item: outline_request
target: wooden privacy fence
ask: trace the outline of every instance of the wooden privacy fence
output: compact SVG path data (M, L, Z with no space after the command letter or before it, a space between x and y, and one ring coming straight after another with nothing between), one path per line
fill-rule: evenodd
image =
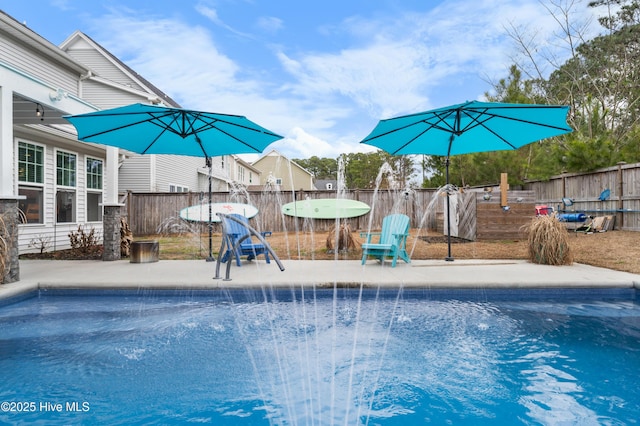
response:
M528 182L522 191L508 191L508 209L503 209L495 186L492 199L486 199L482 189L475 189L458 194L458 236L470 240L523 239L523 227L535 216L535 205L543 204L569 212L584 212L591 216L616 215L615 229L640 231L640 163L623 164L589 173L564 174L545 181ZM434 189L419 189L410 191L370 190L358 190L348 191L340 197L361 201L372 207L371 211L363 216L346 220L354 231L380 228L384 216L393 213L407 214L410 218L412 227L444 233L445 196ZM148 235L194 231L205 232L207 224L187 224L178 218L181 209L206 202L209 194L195 193L128 193L125 202L125 212L133 235ZM336 198L336 193L331 191L295 192L214 192L211 199L215 203L235 202L252 204L260 210L254 221L256 229L276 232L309 231L327 231L337 224L335 220L304 219L283 215L280 206L295 200L326 198ZM598 198L604 189L609 189L610 195L606 201ZM574 205L565 208L562 202L563 198L572 198ZM219 224L214 224L214 232L219 232Z
M470 240L482 239L487 240L516 239L521 235L522 225L528 223L535 214L532 191L509 191L510 210L501 209L499 195L484 201L482 191L457 193L457 210L452 212L452 219L457 225L451 235ZM354 231L380 228L384 216L393 213L403 213L410 217L411 227L445 234L445 195L434 190L425 189L406 192L357 190L345 192L344 198L362 201L372 207L371 211L363 216L346 220ZM127 218L133 235L172 234L186 232L207 232L207 224L189 223L178 218L180 210L186 207L207 202L199 193L129 193L125 201ZM212 193L213 203L235 202L253 204L260 211L252 221L257 230L297 232L326 231L336 225L336 220L305 219L282 215L281 206L295 199L299 200L336 197L334 192L317 191L289 193L265 192L250 192L239 196L224 192ZM214 232L220 232L220 225L214 222Z
M537 204L547 205L557 210L569 212L583 212L589 216L615 215L615 229L635 231L640 231L640 163L627 164L621 163L616 166L602 169L588 173L572 173L555 176L546 181L527 182L525 188L534 192ZM608 189L610 191L609 198L603 201L599 198L603 191ZM573 205L567 207L563 203L563 198L573 199Z
M276 232L300 230L310 230L327 231L337 224L335 220L293 218L281 213L282 205L297 200L328 198L336 198L336 192L318 191L311 192L298 191L289 193L275 192L249 192L238 195L227 192L213 192L211 198L213 203L248 203L258 208L259 212L255 219L257 229ZM201 193L128 193L125 200L125 213L131 229L134 235L149 235L183 231L185 223L179 219L179 213L182 208L207 202L208 194L203 197ZM364 202L372 208L368 214L347 220L352 230L379 229L384 216L393 213L401 213L409 215L413 227L435 227L436 210L427 214L427 209L434 197L435 190L420 190L408 192L360 190L346 192L343 197ZM198 226L205 229L207 225L190 224L195 230ZM437 203L436 208L442 209L442 203ZM219 224L214 224L214 228L217 232Z

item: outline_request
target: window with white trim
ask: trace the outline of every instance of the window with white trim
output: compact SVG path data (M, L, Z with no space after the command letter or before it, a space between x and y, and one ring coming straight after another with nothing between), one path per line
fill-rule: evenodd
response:
M86 215L87 221L93 221L97 222L102 221L102 210L103 188L103 160L94 158L88 157L86 159Z
M169 192L173 193L178 192L189 192L189 188L185 186L172 184L169 184Z
M23 220L29 224L40 224L44 223L43 199L44 185L44 147L39 145L20 141L18 144L18 178L19 184L18 191L19 195L26 198L18 200L18 206L23 215Z
M57 187L56 196L56 221L60 223L76 222L76 193L77 171L77 158L76 154L62 151L56 151L56 183Z

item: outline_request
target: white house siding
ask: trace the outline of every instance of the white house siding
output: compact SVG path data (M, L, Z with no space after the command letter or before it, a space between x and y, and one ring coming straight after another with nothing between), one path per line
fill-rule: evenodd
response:
M89 43L81 37L75 37L72 42L65 47L67 53L80 62L88 66L94 72L96 76L133 89L142 91L145 90L138 82L129 76L117 65L111 60L96 50L93 45Z
M197 157L170 155L156 155L156 166L158 171L167 171L163 173L157 173L156 187L156 191L161 192L170 192L170 185L177 185L181 187L185 187L194 192L201 190L199 186L197 169L205 165L205 159Z
M133 155L125 160L119 168L119 192L124 193L128 191L135 192L149 192L153 191L151 184L151 161L153 156L149 155Z
M48 57L26 47L22 44L18 45L15 41L7 37L4 33L0 32L0 59L6 63L31 75L37 76L41 80L51 85L55 88L60 88L70 94L77 95L78 85L78 71L71 68L61 67L60 63L56 63ZM51 48L56 48L51 43Z
M91 80L85 80L83 83L82 92L83 92L82 96L93 104L103 109L108 109L141 102L146 104L146 99L131 93L113 90L109 90L104 84Z
M229 171L231 166L231 156L217 156L212 158L212 167L211 171L212 181L211 186L213 192L224 192L229 190L231 178ZM193 189L192 191L208 192L209 184L209 169L206 167L200 167L198 170L198 185L197 189Z
M48 136L29 134L19 131L15 135L16 152L20 141L44 147L44 175L43 198L44 224L21 224L18 241L20 253L29 253L39 251L37 241L47 239L48 243L47 251L65 249L70 248L69 232L77 230L80 224L88 233L93 227L101 242L103 229L102 222L88 222L86 214L86 201L87 197L85 164L87 156L93 158L102 160L105 166L104 152L92 146L70 140ZM59 150L76 155L75 215L75 221L66 223L57 223L55 201L57 188L56 177L56 154ZM106 170L103 169L103 195L106 189L105 182ZM36 246L29 246L32 241L36 242Z
M223 178L219 176L216 177L213 173L211 186L212 188L212 192L225 192L229 190L229 183L228 179ZM208 193L208 172L203 170L202 169L198 175L198 187L201 189L197 190L202 193ZM192 190L191 192L196 192L196 190Z

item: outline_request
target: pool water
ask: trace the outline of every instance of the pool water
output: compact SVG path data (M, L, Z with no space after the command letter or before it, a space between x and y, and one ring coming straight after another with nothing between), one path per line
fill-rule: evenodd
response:
M633 290L619 294L601 293L574 298L571 292L554 296L539 292L532 298L517 292L493 294L488 289L454 293L431 290L282 290L265 289L252 291L178 292L39 291L30 298L0 307L1 423L70 424L155 424L200 423L218 425L327 425L492 424L613 425L636 424L640 418L640 308Z

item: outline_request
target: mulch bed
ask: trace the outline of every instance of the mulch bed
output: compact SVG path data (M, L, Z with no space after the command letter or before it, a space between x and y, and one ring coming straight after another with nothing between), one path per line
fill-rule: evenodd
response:
M19 259L51 260L102 260L103 250L102 246L100 246L89 252L83 252L76 250L70 249L41 253L27 253L19 255Z

